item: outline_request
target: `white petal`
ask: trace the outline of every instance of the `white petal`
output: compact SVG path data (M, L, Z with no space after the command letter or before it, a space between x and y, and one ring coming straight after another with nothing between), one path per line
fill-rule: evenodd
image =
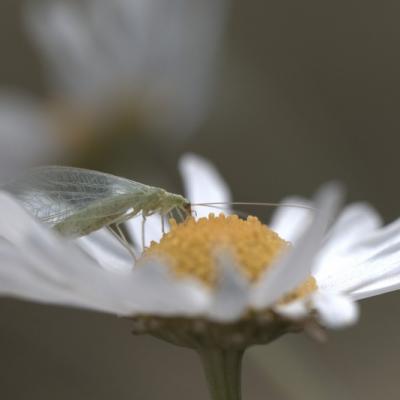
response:
M355 203L346 207L340 215L335 223L329 231L323 245L320 250L313 269L313 274L321 287L325 286L323 281L331 282L332 275L339 273L341 269L346 269L358 263L368 255L367 249L363 246L358 245L376 231L382 224L381 218L373 208L367 204L363 203Z
M105 270L82 252L75 243L62 239L37 222L8 194L0 192L0 255L2 261L0 271L1 282L0 295L15 296L42 302L82 307L122 315L130 315L152 311L158 314L185 314L203 312L210 301L208 292L195 283L175 279L167 273L166 268L156 264L143 266L128 273L117 273Z
M390 276L384 276L376 278L376 282L368 285L362 286L358 289L352 290L348 292L351 297L356 300L360 300L378 295L395 291L400 289L400 269L397 269L392 277L391 274L385 274Z
M70 2L57 1L47 4L39 4L35 3L27 8L27 27L46 58L53 79L53 83L63 94L80 96L89 92L92 96L93 81L99 81L99 69L103 67L102 63L97 59L95 43L86 20L82 11L78 5Z
M208 315L211 319L223 322L230 322L239 319L247 307L249 292L249 282L239 270L231 254L224 252L217 255L217 263L219 270L217 285L213 294L212 301Z
M295 321L300 321L304 319L309 316L310 312L307 302L302 299L299 300L290 302L290 303L275 306L273 309L276 313L285 318Z
M344 208L334 224L329 231L324 250L333 248L333 251L342 251L348 249L374 231L382 225L382 220L378 213L368 203L353 203Z
M281 237L285 240L294 244L312 221L313 214L312 210L306 209L307 208L284 206L279 206L272 216L269 226L273 230ZM312 206L311 201L300 197L293 197L284 198L281 203L285 204L302 205L308 207Z
M202 157L190 153L185 155L180 159L179 168L184 182L186 197L194 204L211 202L228 203L226 206L222 205L225 213L230 213L229 201L231 203L231 194L227 185L219 173L213 165ZM212 208L199 206L194 208L198 218L208 216L209 213L219 214L220 210Z
M167 132L184 135L190 134L202 119L209 106L212 73L223 26L225 0L208 0L199 2L195 0L156 1L130 0L97 0L85 2L58 1L43 4L33 2L27 13L28 27L38 46L43 52L56 87L63 94L73 97L75 102L83 100L95 105L107 105L114 94L124 93L129 98L140 97L140 105L149 117L147 122L156 128L168 126ZM158 118L153 118L154 108Z
M327 328L332 329L338 329L347 327L356 323L359 316L359 310L356 303L348 296L336 293L327 293L318 291L311 295L284 305L275 306L273 310L283 317L295 321L301 321L307 319L314 313L321 324Z
M351 293L357 291L357 298L367 297L372 295L391 290L395 290L400 274L400 219L393 223L371 233L366 235L360 235L361 239L343 254L333 255L329 258L326 258L326 265L321 266L320 272L316 276L319 287L325 290L347 292Z
M176 278L162 262L152 258L144 262L142 261L138 267L134 269L132 273L134 296L135 301L132 305L131 313L136 314L143 314L150 313L153 315L202 315L209 308L211 296L208 289L199 283L193 280Z
M33 99L27 96L14 93L0 93L0 180L4 180L16 174L20 170L31 166L57 156L61 150L59 145L56 142L54 132L51 131L49 119L44 109Z
M350 297L338 294L326 293L319 291L310 297L313 307L317 313L318 318L322 325L331 329L338 329L347 327L356 323L359 317L359 313L357 305Z
M400 289L400 242L392 244L376 253L375 255L363 262L351 268L350 272L340 271L341 275L335 280L329 288L339 288L348 291L355 299L360 299L395 290Z
M5 242L3 238L0 238L0 256L1 260L0 267L0 296L18 297L29 300L48 303L49 302L57 304L66 304L71 303L71 297L64 293L63 287L54 282L50 284L47 279L41 272L36 263L26 252L24 248L15 248L10 242Z
M162 236L162 228L161 217L158 213L153 215L148 217L147 216L144 227L145 241L145 247L149 247L152 241L159 242ZM126 227L134 242L137 250L139 254L143 252L142 230L143 220L142 216L138 216L133 218L126 222ZM165 224L165 225L167 229L167 224Z
M105 292L100 285L96 285L98 278L96 272L102 272L99 267L71 243L60 239L34 220L12 197L5 193L0 192L0 239L2 243L0 256L2 260L1 269L2 284L0 290L2 295L11 295L49 303L75 305L106 311L118 311L120 303L113 301L112 297L105 299ZM102 286L109 286L103 274ZM81 290L84 286L88 290Z
M285 294L296 288L310 276L313 259L318 251L323 236L329 223L336 212L342 197L342 190L338 185L333 184L326 185L317 193L314 204L315 210L313 221L294 247L288 251L268 270L254 287L251 302L254 307L260 309L268 307Z
M132 269L134 261L131 255L113 235L105 228L104 228L76 240L82 249L96 260L99 265L108 270L117 272L120 271L126 272Z

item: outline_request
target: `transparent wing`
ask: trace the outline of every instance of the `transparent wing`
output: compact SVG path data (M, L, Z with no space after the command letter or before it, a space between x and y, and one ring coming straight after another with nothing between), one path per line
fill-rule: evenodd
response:
M94 230L126 213L130 208L136 209L156 188L126 179L100 172L77 168L57 166L35 167L18 179L1 187L17 197L29 211L42 221L57 228L63 233L74 235L84 234Z

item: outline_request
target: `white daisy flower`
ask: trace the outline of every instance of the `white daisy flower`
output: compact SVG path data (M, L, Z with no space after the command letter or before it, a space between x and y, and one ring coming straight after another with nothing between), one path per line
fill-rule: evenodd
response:
M210 90L213 85L212 73L224 26L225 0L175 0L166 2L161 0L86 0L80 3L67 0L57 0L45 3L32 2L27 10L27 27L44 57L56 99L75 105L79 109L97 109L103 113L113 107L128 108L128 116L132 111L148 112L146 122L183 134L188 134L203 119L210 101Z
M52 133L52 127L50 122L47 117L47 111L41 105L31 98L14 93L4 92L0 96L0 182L4 181L15 174L17 170L22 170L31 167L32 165L47 162L51 159L55 159L62 151L60 143L57 142L57 138Z
M116 314L133 320L135 333L149 333L175 344L194 348L199 352L204 363L213 399L238 399L240 362L244 350L252 344L268 342L285 333L314 327L341 328L356 322L358 314L356 300L397 289L400 284L400 259L399 220L382 228L381 218L369 205L362 203L351 204L344 208L335 220L343 193L338 185L330 184L320 189L312 200L297 198L284 199L283 203L298 203L312 208L278 206L268 228L253 216L244 221L233 215L218 215L204 219L202 208L198 209L197 221L193 217L180 224L172 224L169 232L162 236L159 218L151 217L147 220L146 250L135 266L129 252L105 229L76 240L62 238L37 221L8 193L0 192L0 294L41 302L85 308ZM213 166L201 158L187 154L180 162L188 199L193 203L230 201L229 189ZM141 253L140 221L133 219L126 226L136 245L136 251Z
M27 28L42 54L47 74L50 78L50 97L43 102L24 93L4 91L0 92L0 182L19 169L54 161L72 154L76 157L83 151L93 150L93 143L111 136L145 130L160 135L168 133L168 140L179 139L192 133L205 116L209 105L217 55L224 25L225 0L175 0L166 2L162 0L87 0L79 3L66 0L46 2L30 2L26 10Z

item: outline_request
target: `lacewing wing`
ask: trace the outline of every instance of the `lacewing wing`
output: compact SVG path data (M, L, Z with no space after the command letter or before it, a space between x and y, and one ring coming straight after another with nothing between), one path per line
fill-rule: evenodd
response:
M2 186L2 189L16 196L29 211L41 221L51 226L64 235L74 237L83 236L110 224L122 222L141 213L144 217L157 213L164 215L176 208L186 213L190 205L189 201L182 196L168 192L161 188L150 186L124 178L101 172L78 168L59 166L47 166L30 169L26 174L15 180Z

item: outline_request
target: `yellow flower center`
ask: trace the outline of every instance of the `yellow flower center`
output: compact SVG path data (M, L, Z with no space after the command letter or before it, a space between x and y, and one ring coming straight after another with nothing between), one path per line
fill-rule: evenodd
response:
M251 216L244 220L235 215L227 216L221 214L216 217L211 213L208 218L202 218L198 220L191 218L186 219L183 223L178 224L172 219L171 224L171 230L163 236L159 243L153 242L145 252L143 257L154 256L164 259L176 275L182 277L192 276L209 286L214 286L217 277L216 264L216 250L222 248L230 250L238 266L251 282L257 281L263 272L267 270L280 253L290 245L256 218ZM311 277L295 291L286 296L284 300L291 300L300 297L316 289L315 279Z

